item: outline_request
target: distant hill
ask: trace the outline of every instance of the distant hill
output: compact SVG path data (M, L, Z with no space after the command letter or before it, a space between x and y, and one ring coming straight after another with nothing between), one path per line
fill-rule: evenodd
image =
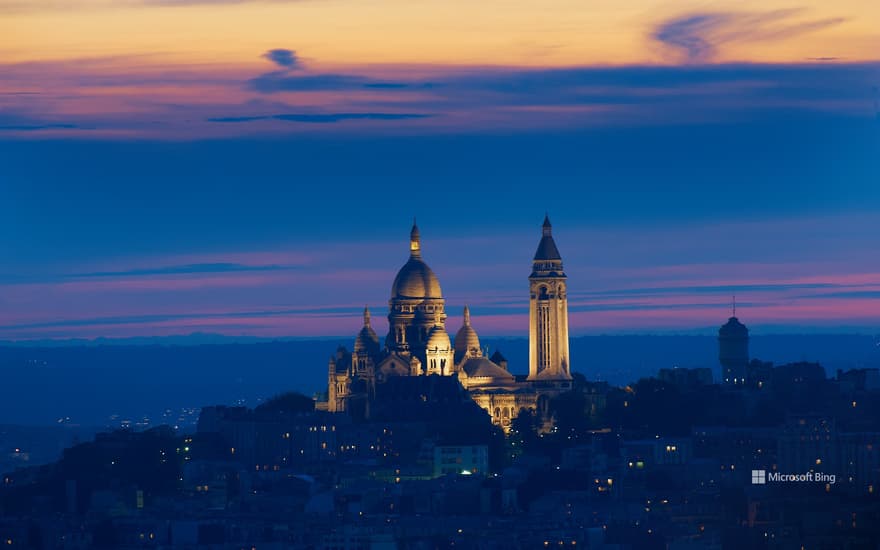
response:
M130 341L58 342L0 345L0 372L6 392L0 403L0 424L50 424L66 416L79 425L106 425L111 414L134 418L149 415L154 422L163 410L214 404L231 404L241 400L250 406L288 389L310 394L326 389L327 360L339 344L351 347L351 338L237 342L213 335L197 335L179 338ZM620 385L654 374L662 367L711 367L717 373L717 345L713 335L624 335L578 337L571 340L572 366L590 379L602 379ZM837 369L880 365L880 350L871 336L842 334L760 335L752 338L752 356L777 363L804 360L819 361L832 376ZM520 338L484 338L481 343L492 352L499 348L508 360L512 372L527 373L528 340Z

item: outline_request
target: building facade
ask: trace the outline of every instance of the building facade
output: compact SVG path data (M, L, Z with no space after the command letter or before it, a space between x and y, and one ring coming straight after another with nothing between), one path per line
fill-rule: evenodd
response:
M491 416L493 423L506 429L523 408L544 412L547 399L571 388L567 300L567 282L560 255L553 238L551 222L545 216L541 239L534 257L529 282L530 348L528 376L509 373L507 360L497 351L490 358L485 355L472 321L470 309L465 305L462 325L452 339L446 328L446 306L438 278L423 259L420 232L415 222L410 233L409 259L399 271L392 284L388 315L389 332L382 343L371 325L371 312L366 307L363 314L364 324L354 341L353 352L341 347L329 360L327 402L318 406L332 412L344 412L369 418L371 403L376 397L376 386L398 376L455 376L471 398Z

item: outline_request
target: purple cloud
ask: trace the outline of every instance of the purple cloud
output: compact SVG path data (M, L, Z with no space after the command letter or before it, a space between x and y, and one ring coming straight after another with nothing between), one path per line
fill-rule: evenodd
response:
M839 17L802 21L792 21L793 17L803 11L798 9L788 9L759 13L717 12L694 13L676 17L660 24L652 33L652 38L680 52L688 63L704 63L712 60L717 53L719 47L729 43L779 40L819 30L842 23L846 19Z
M333 123L351 120L373 120L396 121L410 119L428 118L433 115L413 113L382 113L368 112L366 113L302 113L232 117L209 118L209 122L232 123L251 122L265 120L276 120L305 123Z
M283 68L290 70L291 69L300 68L301 63L295 51L287 49L279 49L281 48L269 50L262 56Z

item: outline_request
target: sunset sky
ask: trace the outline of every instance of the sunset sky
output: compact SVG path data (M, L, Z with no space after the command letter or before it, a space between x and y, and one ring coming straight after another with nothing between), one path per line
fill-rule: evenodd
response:
M419 218L426 260L441 280L454 331L467 302L481 334L524 335L528 327L526 279L545 211L550 214L569 275L573 334L704 330L724 323L735 293L741 319L760 332L880 330L880 3L873 0L733 1L611 0L497 1L417 0L0 0L0 340L117 337L205 332L276 337L355 334L364 303L374 308L375 326L382 331L392 277L407 258L407 236L413 215Z

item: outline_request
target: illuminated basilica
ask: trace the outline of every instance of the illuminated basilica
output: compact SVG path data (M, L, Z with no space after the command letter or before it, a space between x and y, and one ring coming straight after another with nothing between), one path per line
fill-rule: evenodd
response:
M446 306L438 278L423 259L419 228L414 224L410 236L410 257L397 274L392 285L388 317L389 331L382 343L372 327L370 310L364 309L362 328L355 338L352 352L341 347L329 362L327 411L336 412L368 411L370 401L376 397L376 387L394 377L440 376L456 377L474 401L490 415L494 423L506 430L522 408L544 413L549 398L571 387L566 280L561 257L553 238L550 220L545 217L540 241L533 259L529 283L529 375L515 375L508 370L507 360L497 351L489 358L483 350L468 307L464 308L463 323L452 339L446 329Z

